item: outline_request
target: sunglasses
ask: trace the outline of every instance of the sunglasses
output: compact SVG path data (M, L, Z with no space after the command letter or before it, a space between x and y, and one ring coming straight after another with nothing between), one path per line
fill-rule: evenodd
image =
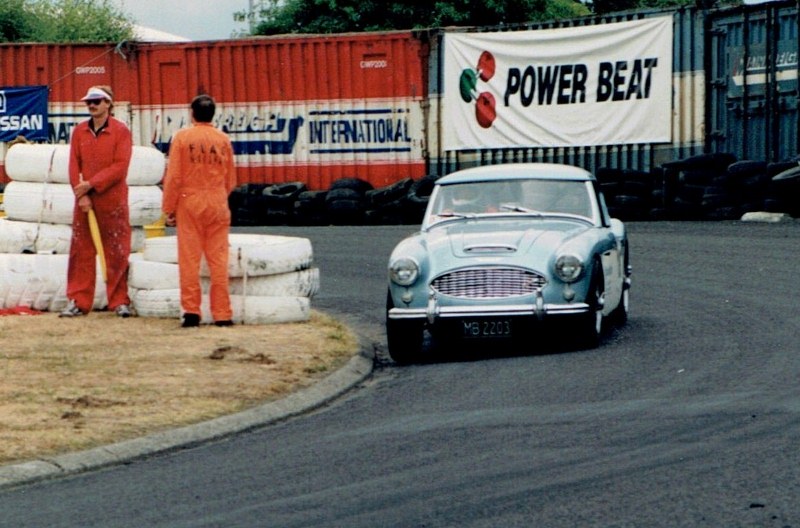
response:
M99 98L97 99L89 99L85 101L85 102L87 106L92 105L96 106L100 104L103 100L104 99Z

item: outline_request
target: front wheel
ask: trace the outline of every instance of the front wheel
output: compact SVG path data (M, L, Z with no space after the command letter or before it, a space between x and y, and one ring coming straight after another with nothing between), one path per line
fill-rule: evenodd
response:
M420 359L422 351L424 329L423 321L411 320L397 320L389 319L388 314L389 309L393 308L393 304L390 293L387 297L387 306L386 329L388 349L390 357L397 363L403 365L413 363Z
M603 307L605 295L604 290L604 280L602 268L599 262L595 262L593 268L589 288L587 295L586 302L589 306L589 311L581 316L579 323L579 344L585 348L595 348L599 345L602 333L603 319Z

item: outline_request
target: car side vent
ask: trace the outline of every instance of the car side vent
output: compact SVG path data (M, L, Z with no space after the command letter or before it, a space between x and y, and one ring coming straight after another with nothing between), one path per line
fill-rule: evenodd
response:
M435 291L443 295L462 298L485 299L510 297L528 295L540 290L546 283L546 279L541 275L524 269L503 267L483 267L458 270L441 276L434 279L431 285Z

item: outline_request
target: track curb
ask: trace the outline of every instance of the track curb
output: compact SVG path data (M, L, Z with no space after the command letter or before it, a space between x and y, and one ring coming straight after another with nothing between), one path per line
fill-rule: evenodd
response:
M191 425L73 453L0 466L0 489L8 488L66 476L110 466L126 463L149 456L190 448L197 445L268 425L309 411L322 406L355 387L366 379L373 371L374 359L362 351L354 356L341 368L313 385L290 394L282 399L240 412Z

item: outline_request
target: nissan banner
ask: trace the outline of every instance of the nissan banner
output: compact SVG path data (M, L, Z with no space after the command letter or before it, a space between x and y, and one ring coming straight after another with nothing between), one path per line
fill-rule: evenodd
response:
M48 88L44 86L28 86L24 87L12 87L0 88L0 142L8 142L21 135L30 140L48 140L49 136L48 123Z
M673 17L658 17L632 21L567 28L481 33L446 33L444 40L444 149L451 150L521 147L563 147L671 142Z

